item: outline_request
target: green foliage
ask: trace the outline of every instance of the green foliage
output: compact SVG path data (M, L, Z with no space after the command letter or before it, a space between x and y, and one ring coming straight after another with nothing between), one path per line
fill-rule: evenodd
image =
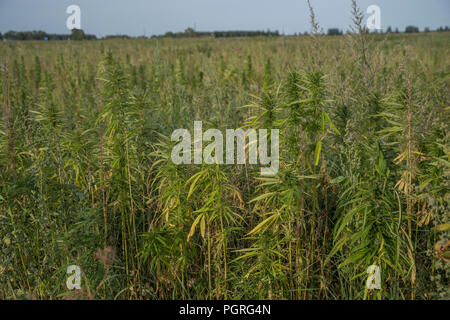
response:
M44 44L28 42L0 42L0 54L5 58L0 67L0 99L2 103L0 126L0 299L439 299L448 299L449 198L449 95L448 32L413 35L388 34L388 38L366 33L355 1L354 6L354 31L346 37L323 37L312 10L312 37L233 39L196 38L195 30L187 30L192 39L117 39ZM175 128L191 129L195 119L212 128L280 129L280 170L275 176L261 177L258 165L176 165L170 160L174 142L169 138ZM82 289L74 293L65 288L67 266L75 264L83 270ZM367 267L377 264L381 270L381 290L366 289ZM216 34L218 38L235 34Z

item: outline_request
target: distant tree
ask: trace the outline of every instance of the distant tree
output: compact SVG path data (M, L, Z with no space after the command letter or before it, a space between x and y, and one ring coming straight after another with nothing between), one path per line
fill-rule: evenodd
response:
M407 26L405 29L405 33L417 33L419 32L419 28L415 26Z
M392 29L391 26L389 26L386 31L386 33L392 33Z
M395 33L399 33L399 29L397 27L395 30Z
M430 31L429 27L425 27L424 32L427 32L425 33L429 32L430 32Z
M195 31L193 28L187 27L189 28L186 28L184 32L187 37L194 37L196 32Z
M3 40L3 37L1 31L0 34L0 40Z
M445 31L449 31L449 27L447 25L445 28Z
M81 29L77 29L73 28L72 31L70 38L72 40L78 41L83 40L86 38L84 31Z
M3 35L4 39L8 39L6 40L12 39L16 40L16 35L18 34L14 31L9 31L7 32Z
M328 30L327 35L332 35L330 36L336 35L340 35L342 34L342 30L341 32L338 28L331 28L329 29Z

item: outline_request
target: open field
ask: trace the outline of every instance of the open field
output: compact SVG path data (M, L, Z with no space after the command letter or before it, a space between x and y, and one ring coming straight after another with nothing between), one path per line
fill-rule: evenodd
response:
M243 38L149 39L84 41L0 42L0 96L2 116L0 122L0 299L449 299L449 126L450 32L407 34ZM171 133L178 128L192 129L195 120L203 120L203 130L236 128L280 129L280 169L274 177L261 177L259 165L175 165L171 160ZM82 268L81 290L68 290L66 269L73 264ZM366 288L367 270L372 264L380 267L380 289L370 290Z

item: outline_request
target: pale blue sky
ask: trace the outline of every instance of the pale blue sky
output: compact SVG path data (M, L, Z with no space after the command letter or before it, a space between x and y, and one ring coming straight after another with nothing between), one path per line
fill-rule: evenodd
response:
M51 33L70 33L66 28L66 8L73 3L81 7L81 27L88 33L103 36L110 34L126 34L134 36L162 34L168 31L182 31L187 27L195 27L199 31L230 30L278 30L287 34L309 31L309 16L306 0L146 0L0 0L0 33L12 30L20 31L41 30ZM358 4L364 12L369 5L376 4L381 7L381 22L383 30L390 26L403 30L408 25L414 25L420 28L429 27L433 30L440 26L450 25L450 0L359 0ZM351 0L311 0L321 27L325 30L332 27L337 27L345 30L351 22L350 10Z

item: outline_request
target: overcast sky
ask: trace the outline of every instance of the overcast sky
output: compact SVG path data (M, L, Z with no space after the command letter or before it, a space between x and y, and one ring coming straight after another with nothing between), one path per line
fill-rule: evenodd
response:
M69 16L66 12L68 5L77 4L81 9L81 28L87 33L102 36L113 34L144 35L148 36L162 34L168 31L182 31L187 27L192 27L199 31L230 30L278 30L287 34L309 31L309 16L306 0L153 0L0 0L0 32L4 33L10 30L20 31L41 30L51 33L70 33L66 26L66 21ZM450 0L359 0L358 4L364 13L369 5L376 4L381 8L381 25L384 30L389 26L403 30L408 24L417 26L422 30L427 26L433 30L440 26L450 25ZM334 27L346 30L351 21L351 0L311 0L321 27L325 30Z

